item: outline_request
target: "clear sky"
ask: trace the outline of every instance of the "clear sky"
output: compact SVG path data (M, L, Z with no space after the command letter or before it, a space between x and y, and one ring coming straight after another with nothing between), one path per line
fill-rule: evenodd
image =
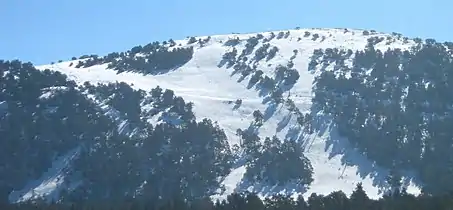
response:
M140 44L146 44L153 41L162 41L170 38L179 39L189 36L223 34L235 32L241 33L283 29L322 27L341 27L371 29L383 32L399 32L408 37L434 38L439 41L453 40L453 1L449 0L383 0L377 1L359 0L210 0L74 0L1 0L0 5L0 59L18 59L39 64L49 63L60 59L65 60L85 54L104 54L115 51L123 51Z

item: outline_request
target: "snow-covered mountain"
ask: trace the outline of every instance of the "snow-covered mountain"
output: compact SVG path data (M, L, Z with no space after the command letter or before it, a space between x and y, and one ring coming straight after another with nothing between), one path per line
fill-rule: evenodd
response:
M280 140L300 142L305 156L309 159L313 168L313 181L306 188L296 187L290 182L281 186L249 181L244 177L247 169L242 152L237 153L238 157L228 174L219 178L223 189L215 189L211 195L213 199L224 198L231 193L239 191L254 191L264 196L276 193L302 194L306 197L313 193L325 194L340 190L349 195L360 181L369 197L376 198L382 196L390 187L386 180L389 175L389 169L378 166L365 155L354 147L347 138L339 135L337 128L331 118L312 105L315 77L326 71L336 71L334 58L328 58L316 55L317 50L326 51L337 49L351 53L345 64L351 66L356 52L365 49L369 43L374 42L374 49L384 51L391 49L411 50L417 44L417 40L409 39L397 34L388 34L372 31L349 29L297 29L291 30L244 34L235 34L194 37L161 43L170 50L180 48L193 50L191 56L179 65L164 72L146 74L127 67L117 70L111 64L121 62L121 58L116 57L108 61L88 56L81 59L76 59L35 67L41 70L50 69L66 75L80 85L89 82L93 84L105 84L117 82L123 82L138 90L150 91L157 86L174 91L175 95L181 97L187 102L193 102L193 110L198 121L207 118L217 122L220 128L224 130L230 147L243 145L237 129L246 130L256 121L255 111L259 110L262 115L262 125L256 127L256 131L262 142L267 137L277 136ZM39 178L32 180L21 190L16 190L9 195L10 201L19 201L37 195L50 195L62 188L77 188L77 181L72 182L71 186L61 184L65 167L70 167L70 160L76 156L79 150L78 146L56 160L50 169ZM263 89L264 83L251 81L258 70L262 79L268 77L275 80L275 86L281 90L281 101L277 102L273 96L276 91ZM403 183L409 192L419 194L421 183L414 180L411 172L404 172ZM143 49L133 49L123 54L133 60L154 58ZM120 132L128 132L128 135L136 135L137 129L133 124L117 119ZM147 119L150 124L168 123L161 113ZM299 123L297 112L302 115L309 114L311 119L309 128ZM117 117L109 108L105 104L105 113ZM151 105L142 100L141 107L142 111ZM92 98L101 108L103 100ZM41 97L50 97L52 89ZM291 107L291 100L298 111ZM281 67L286 69L279 73ZM317 63L312 62L318 58ZM282 77L280 83L278 77Z

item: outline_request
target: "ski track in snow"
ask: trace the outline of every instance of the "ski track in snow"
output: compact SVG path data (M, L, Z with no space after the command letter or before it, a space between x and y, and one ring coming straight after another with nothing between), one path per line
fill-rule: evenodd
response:
M239 75L230 76L233 69L220 68L216 67L222 59L223 54L231 49L222 45L229 38L239 37L242 41L257 34L232 34L211 36L211 40L201 48L194 44L195 51L192 60L176 70L160 75L145 75L136 73L126 72L119 74L107 68L107 64L78 69L68 66L71 62L75 64L78 60L49 65L38 66L39 69L49 69L61 72L81 84L86 81L93 83L126 82L137 88L148 91L157 86L173 90L177 96L182 96L186 102L194 102L194 111L198 120L209 118L217 122L225 131L231 145L239 143L239 138L235 135L238 128L246 129L253 120L252 112L257 109L270 116L259 130L259 135L262 139L267 136L277 135L281 139L290 139L303 141L305 145L305 154L310 160L314 169L314 181L305 192L295 189L289 184L283 187L279 187L252 185L242 181L246 169L244 165L240 165L221 181L226 190L211 197L215 199L221 199L233 192L241 190L249 190L258 192L262 196L277 192L289 192L295 196L301 193L306 197L313 193L327 194L333 191L341 190L348 195L352 192L358 182L361 182L370 198L379 198L385 188L383 181L388 171L384 169L376 167L362 155L352 149L346 140L338 136L334 127L330 126L328 122L319 121L320 132L310 135L301 132L294 117L290 118L288 110L281 105L274 107L270 104L263 103L263 98L254 87L247 89L248 77L243 81L238 83ZM363 36L361 30L350 30L346 32L342 29L300 29L290 31L289 37L280 39L273 38L270 42L271 46L277 46L279 50L276 56L268 62L261 61L258 66L265 74L274 77L273 70L279 64L286 65L296 48L299 52L294 60L294 68L300 72L300 78L290 91L291 98L302 112L310 112L312 95L311 91L315 75L307 70L311 55L314 49L338 48L355 50L364 48L370 36ZM396 40L390 45L386 45L385 41L376 45L376 49L398 48L407 49L414 43L404 44L400 40ZM406 182L409 193L419 194L419 189L410 180ZM320 38L314 42L311 37L304 37L305 31L319 34ZM237 109L233 109L234 104L225 103L242 98L242 105ZM245 40L237 47L239 55L243 48ZM186 45L187 40L178 40L177 44ZM263 32L264 37L268 37L270 32ZM263 44L261 39L255 50ZM379 33L374 36L390 36ZM284 98L289 94L285 91ZM45 195L50 192L40 192ZM273 31L276 35L280 31ZM207 37L196 37L203 39Z

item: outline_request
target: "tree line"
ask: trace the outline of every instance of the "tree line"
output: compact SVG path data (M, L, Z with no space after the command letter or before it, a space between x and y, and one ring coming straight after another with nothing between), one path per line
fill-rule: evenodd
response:
M60 209L58 210L73 209L83 210L88 209L100 209L143 210L147 209L172 210L271 210L361 210L365 209L374 210L399 210L403 209L420 210L448 210L453 208L453 199L452 195L437 196L423 195L416 196L408 194L404 191L396 191L392 194L386 195L379 199L370 199L359 183L349 197L341 191L336 191L326 195L322 195L314 193L307 198L301 196L295 197L280 195L276 195L262 199L257 194L245 192L241 193L234 193L228 196L223 200L212 201L207 197L191 201L188 201L180 197L175 197L170 200L164 201L149 199L145 197L129 197L121 199L102 199L89 202L67 203L49 203L37 200L19 204L0 204L0 208L6 210L13 209L17 210L38 209Z

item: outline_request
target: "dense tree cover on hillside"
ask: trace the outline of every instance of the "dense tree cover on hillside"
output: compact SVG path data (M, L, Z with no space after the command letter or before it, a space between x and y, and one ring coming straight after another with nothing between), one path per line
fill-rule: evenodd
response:
M18 61L2 63L2 71L11 70L1 78L4 91L0 103L2 123L10 125L22 124L14 129L0 129L7 138L2 139L8 146L2 154L9 157L2 159L7 166L2 176L7 177L0 182L1 199L6 200L11 191L20 189L29 181L38 178L50 168L54 159L75 151L62 175L64 186L59 194L60 201L71 202L78 202L109 197L118 199L124 196L142 196L168 198L179 196L188 199L198 198L211 194L220 187L219 178L229 173L234 160L224 132L216 123L208 119L197 121L192 110L193 104L185 102L183 98L177 96L170 90L163 90L159 86L148 92L136 89L125 83L114 83L93 85L89 83L79 86L57 72L35 70L31 64L23 64ZM311 182L311 164L301 153L300 145L293 142L282 142L267 138L258 154L254 154L248 175L251 180L256 178L274 184L283 184L289 181L295 181L304 186ZM131 71L153 74L176 67L191 59L193 48L173 48L177 44L171 40L160 44L156 42L145 46L137 46L124 53L112 53L104 57L93 55L80 57L85 60L75 64L77 68L106 63L118 72ZM275 47L266 46L246 63L247 59L263 36L259 35L246 41L246 47L241 54L240 63L236 63L237 51L233 48L232 55L223 57L234 60L232 64L244 77L257 71L250 64L264 58L271 59L279 49ZM267 90L272 98L279 103L283 102L280 85L287 85L291 77L290 72L296 70L282 66L277 72L278 80L267 76L258 78L256 83ZM286 160L292 160L302 168L287 167L288 173L275 174L276 168L283 166ZM262 123L263 114L257 112L258 121ZM285 152L275 156L270 153L281 150ZM26 115L31 115L25 124L21 122ZM200 46L210 40L199 40ZM257 172L261 164L265 172Z
M283 141L274 136L272 138L266 137L263 141L255 134L249 130L243 131L239 129L237 133L241 138L242 146L244 149L247 171L245 175L248 179L254 182L264 182L271 185L283 185L290 182L297 184L299 187L303 188L309 186L313 180L312 176L313 170L311 163L303 154L302 145L298 142L287 140Z
M190 208L205 209L400 209L447 209L451 203L447 197L429 197L428 193L441 194L453 190L453 147L451 143L453 119L452 114L453 99L449 98L453 79L452 43L441 44L429 39L408 51L397 49L382 51L375 49L374 45L386 39L371 37L365 50L356 52L349 67L346 61L355 53L351 50L333 49L315 50L308 70L321 69L322 73L315 79L313 105L332 117L341 134L370 159L387 168L415 170L425 185L423 196L415 197L402 193L376 201L368 200L360 185L350 199L339 191L326 196L313 195L306 201L296 204L280 196L262 203L255 195L242 196L235 194L229 197L233 204L212 205L205 198L220 187L220 179L229 173L236 158L229 147L225 133L217 124L208 119L197 121L192 110L193 105L176 96L173 91L157 87L149 91L137 90L125 83L93 85L89 83L79 86L58 72L35 70L31 64L17 61L0 61L0 173L0 203L6 200L11 191L20 189L29 181L38 178L49 169L55 159L76 150L75 156L64 171L64 186L58 202L89 206L93 200L116 199L115 207L132 204L124 199L129 197L144 198L134 205L157 204L164 205L174 199L182 199L162 208ZM240 39L232 39L224 44L232 49L225 54L219 66L225 65L241 75L241 79L248 78L248 88L254 87L272 103L284 106L297 116L297 121L306 133L313 133L312 115L300 111L291 99L284 99L282 94L298 81L299 75L292 61L298 55L296 50L286 65L277 65L274 72L267 75L256 64L274 58L278 52L278 48L269 44L268 40L287 38L290 34L282 32L268 37L259 34L245 41L245 48L238 52ZM304 155L300 143L269 136L261 140L252 130L238 130L242 143L247 170L245 178L256 183L265 182L271 185L282 185L292 181L306 187L313 181L311 163ZM135 47L125 53L112 53L104 57L86 56L75 67L84 67L108 63L108 67L119 72L132 71L147 74L158 74L181 66L192 58L194 48L177 48L174 40ZM264 124L266 113L256 110L251 128L256 128ZM198 40L189 38L190 44L203 46L210 39ZM389 182L398 185L400 176L394 175ZM328 68L333 63L333 72ZM320 38L313 33L313 39ZM242 101L236 101L238 108ZM202 206L189 206L195 203Z
M175 45L174 40L169 40L171 41L162 43L156 42L151 43L144 46L136 46L126 52L116 53L118 52L111 53L103 57L95 55L83 57L85 60L79 61L75 67L77 68L84 67L88 67L101 64L108 63L108 68L116 70L118 73L131 71L146 74L157 74L164 73L179 67L191 60L194 52L193 47L174 47ZM205 40L200 40L200 42L207 41Z
M0 61L0 100L5 106L4 112L0 117L0 169L0 200L5 200L8 194L14 189L23 187L28 180L36 179L51 166L52 160L56 157L64 154L78 145L85 144L89 139L104 138L104 126L109 126L109 122L103 115L99 113L95 105L88 100L77 90L74 82L67 80L65 76L58 72L44 71L38 71L29 63L22 63L18 61Z
M431 193L444 193L453 189L453 167L452 163L453 157L452 131L453 119L452 111L453 101L451 94L453 87L453 64L451 51L453 47L451 43L439 43L431 39L408 50L392 49L381 51L374 48L375 39L370 39L365 50L356 52L351 66L345 65L345 59L352 53L336 49L319 50L315 52L310 68L320 65L325 67L333 62L335 71L323 71L316 79L314 103L319 109L332 116L338 127L341 135L348 137L349 141L378 164L388 168L411 169L416 171L425 185L424 191Z
M56 209L60 210L71 209L83 210L90 209L105 210L103 209L116 210L142 210L149 209L172 210L277 210L382 210L403 210L407 209L414 210L448 210L453 208L452 196L434 196L425 195L415 196L408 194L403 190L385 196L378 200L370 199L359 182L356 188L349 197L341 191L336 191L326 195L312 194L306 199L301 196L295 198L291 198L287 196L277 195L261 200L256 194L250 193L234 193L228 196L226 200L213 202L208 198L203 198L188 202L181 198L175 197L171 200L164 202L156 202L145 197L116 199L104 199L91 202L81 202L72 204L64 203L52 203L48 204L38 201L31 202L20 204L0 204L0 208L6 210L12 209L16 210L41 209Z
M148 196L172 197L179 193L184 197L188 199L207 195L219 187L218 177L224 176L230 171L232 160L231 152L224 132L217 124L207 119L197 122L192 111L192 103L187 103L180 97L176 97L171 90L163 90L158 87L152 90L145 96L145 92L135 90L123 83L95 86L85 85L90 91L110 100L106 102L125 115L125 119L134 124L136 128L146 128L130 138L114 135L106 141L95 144L96 150L83 152L75 164L73 171L82 173L87 185L78 189L65 199L77 201L80 195L84 195L89 199L106 195L119 198L128 194L144 194ZM156 109L161 111L168 110L161 119L165 122L153 126L144 121L146 117L151 117L158 112L140 109L140 102L150 104ZM170 122L166 122L163 118L176 117ZM111 174L108 179L104 176L105 171ZM110 163L117 164L114 168ZM141 189L139 193L135 191Z
M141 103L144 101L146 93L142 90L135 90L127 84L123 82L119 83L99 84L95 86L89 83L85 83L82 90L86 90L90 94L100 101L102 101L107 105L117 111L122 118L127 119L131 123L139 123L141 119ZM150 103L153 101L147 101Z
M12 191L21 189L27 182L38 178L51 167L54 159L59 156L65 155L73 149L77 152L65 170L61 172L65 190L60 193L62 201L73 202L105 198L121 198L125 196L141 195L150 197L171 198L178 195L188 199L192 199L209 195L219 187L219 177L224 176L231 170L232 156L224 131L214 122L206 118L197 122L192 110L193 105L174 95L173 91L157 87L148 92L135 90L125 83L117 83L94 86L88 83L78 87L58 72L36 70L31 64L17 61L0 61L1 85L0 99L2 110L0 132L2 136L0 151L0 180L1 200L5 202ZM127 132L121 128L124 123L132 129ZM158 121L151 124L147 121L155 117Z
M87 184L61 199L71 201L80 202L80 196L86 196L83 200L89 200L106 196L119 199L126 195L133 195L137 194L149 196L151 198L170 198L174 196L179 196L190 199L208 195L219 187L218 176L224 176L230 171L231 163L231 154L228 147L225 134L209 120L198 122L192 121L183 127L179 127L168 124L160 124L152 128L148 128L146 139L141 140L137 139L111 138L97 145L95 151L85 151L75 163L73 171L82 173L83 180Z

